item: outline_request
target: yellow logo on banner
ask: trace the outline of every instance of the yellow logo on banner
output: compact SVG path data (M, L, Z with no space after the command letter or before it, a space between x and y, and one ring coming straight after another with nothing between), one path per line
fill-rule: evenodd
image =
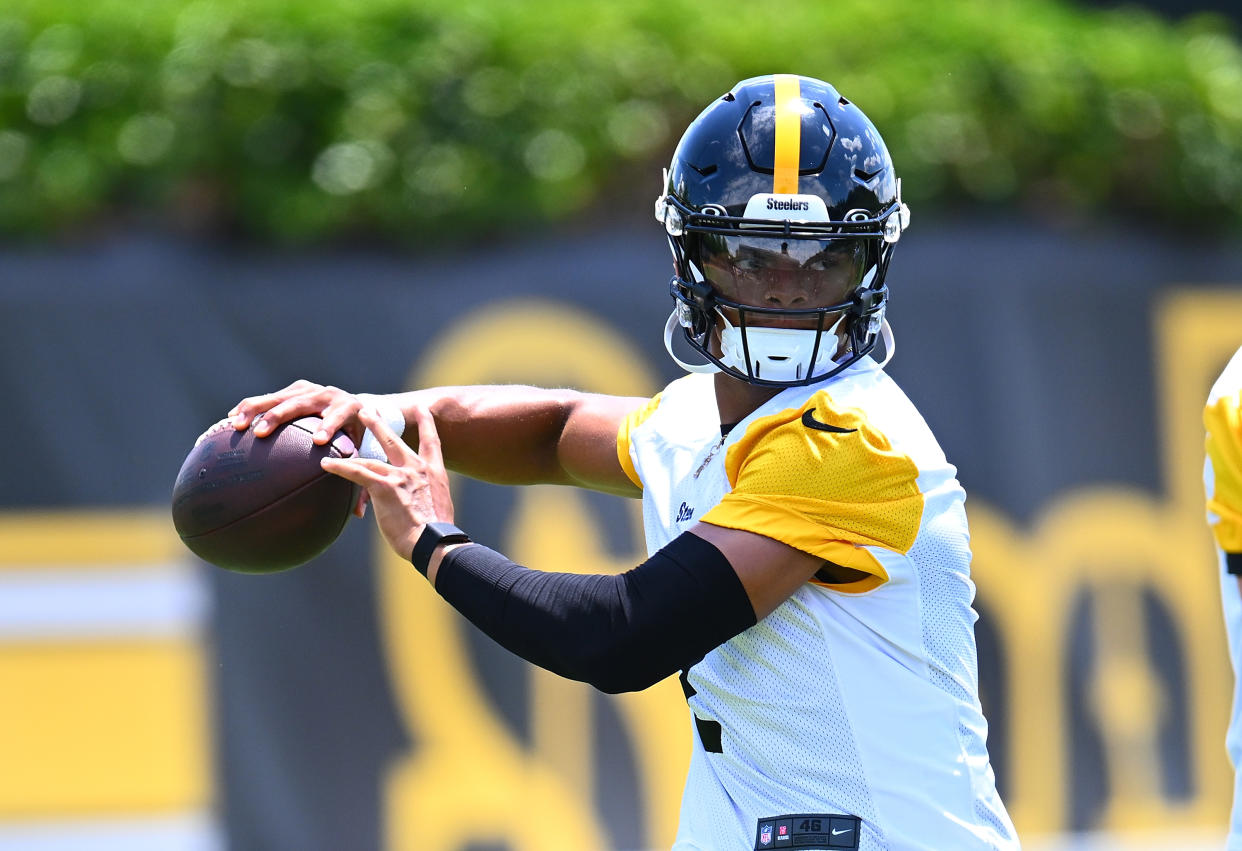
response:
M1061 495L1027 531L975 500L969 505L979 606L1001 661L999 678L983 684L993 725L1005 727L1004 751L993 741L993 762L1004 767L1005 799L1023 836L1065 832L1075 825L1074 795L1099 796L1090 813L1090 828L1116 832L1224 827L1233 785L1223 747L1232 683L1220 620L1215 561L1203 518L1201 408L1212 379L1242 340L1242 295L1223 291L1179 294L1157 309L1156 386L1163 443L1164 495L1147 494L1131 487L1096 486ZM393 764L383 787L387 846L398 851L449 851L477 842L503 842L516 851L612 848L599 808L595 704L609 700L624 730L638 782L638 832L647 848L667 848L674 837L692 730L680 688L670 679L641 694L606 696L530 667L529 742L513 734L483 687L467 646L464 621L377 538L380 563L379 603L389 669L412 749ZM592 316L551 304L519 300L470 315L434 344L414 378L415 386L475 383L528 383L644 397L659 390L631 343ZM569 488L519 488L500 548L517 561L546 569L614 572L627 569L644 559L638 501L625 501L635 544L629 557L611 557L584 494ZM1097 783L1072 776L1077 747L1092 747L1100 756ZM1072 411L1058 419L1072 428Z
M383 553L379 586L381 621L397 704L414 744L411 754L392 767L385 789L386 834L391 848L427 851L458 849L475 841L504 840L515 850L600 849L611 847L596 811L593 689L532 667L530 671L530 745L524 745L512 735L478 681L462 631L468 625L378 538L375 551ZM518 382L636 396L652 395L657 383L627 340L587 315L550 304L526 300L493 307L467 318L428 350L433 353L415 377L415 386ZM610 557L601 545L604 535L585 504L583 492L551 485L518 489L506 539L496 545L520 563L581 572L619 572L644 561L640 502L625 499L635 548L626 558ZM644 692L607 698L622 721L639 779L644 838L655 845L672 843L689 752L685 703L675 678Z

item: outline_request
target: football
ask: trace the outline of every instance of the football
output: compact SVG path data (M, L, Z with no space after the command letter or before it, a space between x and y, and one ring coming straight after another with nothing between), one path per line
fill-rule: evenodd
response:
M306 417L279 426L265 438L256 438L252 429L237 432L227 419L216 424L200 437L181 467L172 492L172 515L176 530L187 547L201 559L223 568L249 573L269 573L299 566L322 552L339 536L357 499L358 486L320 469L322 457L350 457L357 451L349 437L339 431L327 445L315 445L311 438L322 422L318 417Z

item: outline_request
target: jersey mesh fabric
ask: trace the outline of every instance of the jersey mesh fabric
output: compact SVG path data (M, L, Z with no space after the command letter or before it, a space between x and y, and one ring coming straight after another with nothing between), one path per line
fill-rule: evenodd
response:
M977 617L967 602L974 597L974 584L962 567L970 563L969 540L961 532L966 525L951 518L945 535L929 536L942 544L911 553L924 591L922 613L923 639L927 649L932 684L958 701L962 714L957 730L964 760L980 752L980 747L986 742L987 724L976 697L978 691L976 646L956 625L965 621L974 622ZM995 793L995 778L988 766L984 788L976 790L974 805L978 818L1001 835L1011 835L1014 830L1007 813Z
M918 469L910 458L894 450L887 437L864 419L860 410L838 410L828 392L820 390L799 407L755 419L727 452L725 467L731 489L703 520L730 528L761 529L771 537L835 563L886 579L875 560L862 547L876 544L903 553L913 544L923 512L923 499L917 485ZM853 590L867 590L881 583L867 582Z
M822 631L811 607L794 604L787 618L769 618L722 647L709 660L692 667L688 676L697 693L688 700L692 713L717 720L723 727L722 753L706 755L702 765L722 788L745 790L745 797L769 800L769 810L755 817L800 811L779 807L784 800L819 800L826 807L825 790L831 789L832 812L857 815L863 819L862 833L873 844L862 847L887 847L876 816L863 764L850 732L830 649L825 654ZM804 762L815 769L794 771L786 761L790 738L803 728L814 728L818 733L804 742ZM705 849L742 847L712 824L705 843L701 828L695 835ZM789 677L782 670L765 666L761 660L778 655L815 676ZM684 805L700 810L703 802L688 786ZM772 706L781 707L780 723L773 723ZM711 676L698 676L705 662ZM747 838L753 848L754 823Z
M1228 851L1242 851L1242 596L1239 592L1239 578L1227 571L1227 552L1242 552L1242 348L1239 348L1211 390L1204 414L1206 432L1204 481L1207 504L1207 519L1217 544L1222 605L1235 681L1232 712L1226 739L1226 747L1235 771L1235 782L1230 829L1227 846Z
M721 438L710 376L688 376L666 387L655 410L629 432L627 452L644 487L643 512L650 552L700 521L747 528L821 555L826 547L848 547L873 576L884 579L865 589L807 583L763 621L712 651L686 672L692 714L721 728L721 752L707 752L696 735L676 849L753 849L758 819L788 813L848 814L862 818L861 850L1016 849L1015 833L996 792L985 744L986 728L978 704L968 541L961 487L925 423L894 383L869 358L817 387L784 389ZM815 422L857 431L830 432L802 422L809 409ZM731 506L758 502L759 514L733 513ZM748 489L759 501L733 497L735 484Z
M644 405L633 411L624 419L619 427L617 438L617 452L620 463L628 478L641 489L642 483L634 466L630 453L630 438L631 432L645 421L658 407L660 400L660 395L658 394Z

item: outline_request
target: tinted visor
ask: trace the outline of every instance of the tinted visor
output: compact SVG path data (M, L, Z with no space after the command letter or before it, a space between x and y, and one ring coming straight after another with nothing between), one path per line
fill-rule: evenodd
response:
M720 300L767 309L801 310L844 306L866 271L868 251L864 240L856 238L816 239L811 238L753 237L745 235L695 234L693 257Z

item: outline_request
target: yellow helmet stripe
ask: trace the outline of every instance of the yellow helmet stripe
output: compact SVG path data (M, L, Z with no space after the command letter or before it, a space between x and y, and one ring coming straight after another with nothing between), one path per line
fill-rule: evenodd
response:
M798 175L800 155L800 137L802 110L799 81L796 75L778 74L774 76L775 98L775 117L774 194L796 194L798 190Z

